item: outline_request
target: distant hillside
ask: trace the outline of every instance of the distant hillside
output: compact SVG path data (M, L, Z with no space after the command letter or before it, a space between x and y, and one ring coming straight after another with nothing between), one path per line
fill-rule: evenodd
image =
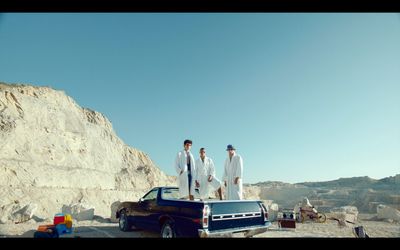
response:
M371 178L367 176L362 177L340 178L336 180L329 181L323 182L307 182L297 183L297 184L309 187L330 188L370 188L378 190L386 189L395 190L400 190L400 174L397 175L376 180Z
M292 207L300 202L303 197L307 197L313 205L324 211L328 211L334 207L349 205L356 206L360 211L365 212L375 213L377 205L381 204L385 204L398 209L400 208L400 174L376 180L367 176L361 177L341 178L336 180L321 182L305 182L292 184L276 181L269 181L253 184L253 186L260 189L260 198L266 200L273 200L281 206L286 207Z
M367 176L363 176L365 177L356 177L344 178L340 178L336 180L321 182L307 182L297 183L308 187L327 187L331 188L340 187L356 187L354 186L360 187L364 187L369 186L374 184L378 181Z
M261 187L276 187L289 186L293 186L294 184L287 183L279 181L267 181L263 182L259 182L255 184L251 184L254 186Z

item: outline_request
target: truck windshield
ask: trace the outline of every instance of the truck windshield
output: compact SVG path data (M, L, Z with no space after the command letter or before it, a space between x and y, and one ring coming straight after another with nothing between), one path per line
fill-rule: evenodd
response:
M155 190L153 190L150 192L145 196L143 198L144 201L151 200L156 200L158 191L156 188Z

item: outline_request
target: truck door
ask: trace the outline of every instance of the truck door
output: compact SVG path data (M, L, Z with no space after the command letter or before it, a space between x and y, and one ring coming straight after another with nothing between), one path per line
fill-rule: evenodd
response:
M153 189L155 190L150 191L147 195L140 199L138 206L139 212L138 214L140 215L137 221L138 226L145 229L155 230L159 227L157 217L157 212L158 214L157 207L157 199L158 189Z

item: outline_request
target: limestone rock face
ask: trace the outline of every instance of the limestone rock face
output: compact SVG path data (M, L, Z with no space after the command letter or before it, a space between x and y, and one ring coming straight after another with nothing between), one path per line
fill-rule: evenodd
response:
M85 108L80 107L74 100L63 92L47 87L37 87L26 85L0 83L0 212L9 213L13 205L18 204L21 208L33 202L38 205L35 211L39 217L49 218L60 212L63 205L79 203L82 199L95 208L94 214L106 217L110 216L110 206L114 201L131 200L136 200L152 187L176 185L176 179L172 176L168 176L157 167L146 153L125 144L115 133L109 120L101 113ZM3 221L8 216L0 215Z

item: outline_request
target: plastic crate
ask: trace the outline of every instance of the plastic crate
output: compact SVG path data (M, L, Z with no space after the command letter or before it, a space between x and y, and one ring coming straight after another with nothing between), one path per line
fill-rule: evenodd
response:
M57 214L54 216L53 223L55 225L57 225L61 223L65 223L65 215L63 214Z
M72 227L72 216L69 214L65 214L65 223L67 227L67 228L71 229Z
M57 230L52 231L54 232L47 232L35 231L34 234L34 236L32 237L37 238L59 238L59 233L58 235Z
M42 232L54 232L52 231L56 230L56 226L52 224L48 225L39 225L38 229L37 230L37 231Z

